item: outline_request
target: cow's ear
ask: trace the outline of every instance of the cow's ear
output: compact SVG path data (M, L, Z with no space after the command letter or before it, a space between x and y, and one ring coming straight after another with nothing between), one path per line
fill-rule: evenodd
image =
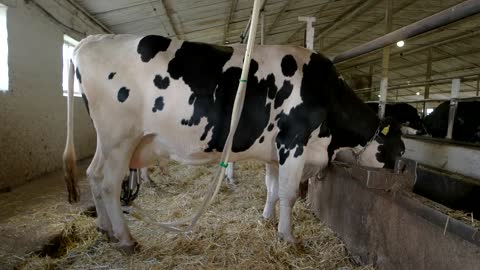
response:
M383 128L381 132L383 134L386 136L387 135L389 131L390 125L388 125L384 127Z
M397 135L401 135L401 127L399 123L394 119L390 117L385 117L381 122L380 127L380 131L383 135L388 136Z

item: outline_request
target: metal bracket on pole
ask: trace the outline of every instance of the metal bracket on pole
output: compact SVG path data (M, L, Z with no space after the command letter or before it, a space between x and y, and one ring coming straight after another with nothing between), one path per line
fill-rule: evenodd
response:
M316 20L316 18L314 17L307 17L302 16L298 17L299 22L300 21L306 22L306 28L305 47L308 49L313 50L314 48L314 34L315 28L314 30L313 24Z
M455 119L458 102L457 99L459 95L460 89L460 79L453 79L452 81L451 96L449 113L448 124L447 134L446 138L448 139L452 139L454 121Z
M252 17L250 17L243 32L241 33L240 38L240 43L244 44L247 40L249 35L251 25ZM265 6L267 2L267 0L259 0L261 1L260 16L264 16L265 8ZM261 37L261 45L263 45L263 37ZM264 21L264 17L259 19L262 21ZM263 35L262 32L261 35Z

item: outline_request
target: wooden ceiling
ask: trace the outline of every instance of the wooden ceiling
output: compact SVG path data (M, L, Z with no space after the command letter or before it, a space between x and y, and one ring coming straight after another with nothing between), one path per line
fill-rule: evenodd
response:
M127 33L140 35L155 34L187 40L220 44L237 43L248 22L253 4L252 0L77 0L75 1L114 33ZM385 33L385 0L267 0L265 7L265 44L280 44L303 45L305 23L298 21L298 16L314 16L317 20L315 24L315 49L330 57L379 37ZM480 32L480 14L458 22L405 41L405 46L401 48L392 45L389 79L390 85L413 83L426 80L428 53L432 54L431 79L480 73ZM397 29L460 3L462 0L393 0L393 30ZM346 78L359 77L369 78L371 69L373 73L373 86L378 88L381 72L381 50L336 65ZM388 100L422 100L425 86L412 87L389 91ZM450 92L450 83L430 86L430 98L447 98ZM461 96L475 96L478 91L478 81L462 82L461 89ZM377 99L377 88L370 94L363 94L364 99Z

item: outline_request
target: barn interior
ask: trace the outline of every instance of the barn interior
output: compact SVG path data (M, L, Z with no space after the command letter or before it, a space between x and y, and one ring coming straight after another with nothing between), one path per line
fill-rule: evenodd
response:
M331 178L346 179L344 184L312 184L305 199L297 203L294 213L296 235L302 239L302 244L292 246L276 239L276 224L264 223L260 218L266 191L263 184L266 173L262 164L249 161L238 163L235 173L239 183L234 191L223 185L216 200L192 233L179 235L162 231L153 224L133 214L132 208L125 208L125 216L133 233L143 245L142 251L133 256L125 256L95 230L95 215L85 171L96 150L96 132L79 92L75 92L75 144L81 182L82 198L79 204L68 205L62 169L62 155L65 147L67 115L66 97L69 60L77 43L86 36L97 34L159 35L188 41L224 45L246 42L254 0L0 0L0 112L3 116L0 125L0 269L338 269L451 269L460 265L464 269L474 269L480 265L479 209L480 161L479 140L459 141L447 134L447 139L405 134L405 158L416 163L404 165L404 171L363 173L365 168L334 166L329 174ZM480 90L479 14L473 13L458 20L389 44L386 61L384 47L334 63L338 71L358 96L365 102L407 103L415 107L420 118L429 115L444 101L457 107L458 101L468 102L477 100ZM479 1L445 0L265 0L263 6L255 44L307 46L308 25L298 17L313 18L313 49L331 59L383 36L444 11L454 12L459 4L478 6ZM189 214L200 199L214 171L213 165L193 167L171 162L166 173L155 167L148 170L153 181L142 185L136 202L159 220L171 220ZM421 207L397 194L395 185L372 190L367 187L377 179L402 179L415 182L408 194L420 197ZM400 241L394 250L377 242L390 240L389 231L398 235L409 234L403 241L421 239L432 243L419 245L409 253ZM370 216L351 206L357 198L338 201L353 185L358 192L367 192L368 196L358 196L358 207L367 206L379 216ZM369 179L364 190L349 182L342 169ZM381 80L388 76L387 96L381 97ZM356 218L361 221L357 231L347 231L348 224L355 224ZM340 196L318 198L326 189ZM373 229L377 219L392 220ZM403 231L396 227L414 226L419 230ZM451 122L454 135L456 122L447 118L444 123ZM476 126L476 135L480 140L480 126ZM428 188L441 185L445 190ZM393 208L395 213L384 214Z

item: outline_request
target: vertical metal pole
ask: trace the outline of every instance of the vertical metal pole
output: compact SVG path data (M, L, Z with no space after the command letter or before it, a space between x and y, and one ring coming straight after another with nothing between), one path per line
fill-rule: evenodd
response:
M427 81L429 81L431 78L432 66L432 49L431 46L428 50L427 61L426 80ZM428 82L425 86L424 95L424 99L428 99L429 97L430 84ZM426 102L423 102L423 117L425 117L427 115L426 110Z
M383 47L382 75L380 86L380 91L379 106L378 115L380 119L384 118L386 102L387 97L388 79L389 60L390 56L390 46ZM386 0L386 11L385 16L386 26L385 30L386 34L391 32L392 26L392 18L393 0Z
M260 31L260 45L264 45L264 35L265 31L264 33L265 23L265 13L266 12L262 11L260 16L261 16L260 20L261 24Z
M374 99L374 86L373 82L374 78L374 66L372 63L369 67L369 75L370 79L369 86L370 89L369 96L368 100L371 101L375 100Z
M476 95L477 96L479 96L480 88L480 74L477 79Z
M453 79L452 81L451 94L450 107L449 111L448 126L446 139L452 139L453 127L458 103L457 99L459 95L460 89L460 79Z
M314 17L301 17L303 16L297 18L299 19L297 20L306 22L306 28L305 45L307 49L313 50L314 46L314 29L313 24L316 20L316 18Z

